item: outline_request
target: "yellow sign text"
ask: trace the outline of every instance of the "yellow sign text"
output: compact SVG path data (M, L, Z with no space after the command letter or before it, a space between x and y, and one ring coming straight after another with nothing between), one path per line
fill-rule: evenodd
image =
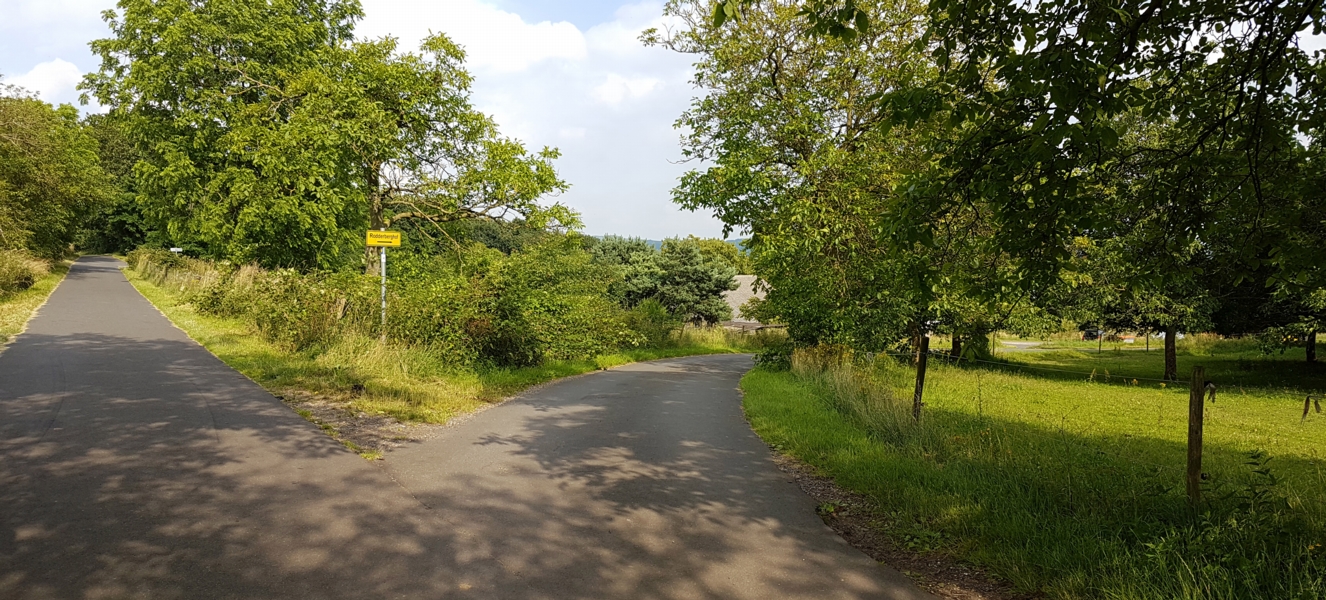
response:
M366 242L369 247L400 247L402 238L401 233L397 231L371 231L367 231Z

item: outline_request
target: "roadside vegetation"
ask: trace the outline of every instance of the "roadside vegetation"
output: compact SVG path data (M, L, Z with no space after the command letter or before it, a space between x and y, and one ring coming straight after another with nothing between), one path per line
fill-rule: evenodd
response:
M879 526L899 547L963 559L1024 591L1056 598L1320 598L1326 595L1326 445L1326 417L1315 413L1302 420L1303 389L1317 389L1326 373L1280 357L1255 359L1256 380L1232 386L1249 359L1237 352L1181 353L1182 361L1212 366L1213 377L1223 382L1218 401L1207 406L1205 504L1196 512L1188 506L1183 486L1188 390L1126 379L1140 364L1131 356L1087 356L1077 352L1056 352L1025 363L1011 359L1004 365L966 365L934 360L927 377L926 413L920 424L911 419L912 368L892 356L864 357L837 346L795 351L788 370L758 368L743 379L746 411L755 430L776 449L799 458L847 488L870 497L887 517ZM1098 373L1094 379L1027 369L1037 364Z
M874 500L884 533L904 547L968 560L1032 597L1145 599L1326 598L1326 502L1320 465L1326 434L1314 404L1326 383L1317 356L1317 332L1326 327L1326 226L1326 139L1318 74L1326 57L1303 46L1298 32L1326 24L1321 6L1246 1L1154 3L798 0L787 2L670 0L663 10L675 22L644 34L646 43L688 55L699 95L679 118L684 156L704 159L673 188L674 202L687 209L711 211L730 228L750 232L751 263L768 294L747 312L765 322L786 323L790 344L765 351L743 385L751 422L770 444ZM1199 365L1218 390L1206 413L1203 493L1187 495L1188 378ZM1048 343L1033 352L995 346L1009 336Z
M769 334L737 332L714 326L689 326L650 296L628 307L611 291L624 281L619 267L596 261L576 237L559 236L507 255L478 243L468 249L460 263L450 256L404 256L389 287L387 329L381 328L378 279L354 273L305 273L228 265L157 250L139 250L128 255L133 283L173 321L227 363L281 397L303 392L336 402L349 414L383 415L410 423L445 423L538 383L641 360L708 353L751 352L768 342Z
M471 103L465 50L444 35L430 35L415 48L355 34L364 9L356 0L199 1L191 3L126 2L106 14L110 36L90 43L102 66L80 85L107 113L87 116L6 85L0 91L0 304L22 314L62 272L38 269L80 252L129 253L138 288L211 350L270 389L333 397L340 411L442 423L537 382L633 360L700 352L759 350L762 367L744 380L752 423L772 444L875 499L899 545L972 561L1028 593L1060 598L1323 598L1322 416L1299 412L1324 390L1317 340L1326 320L1326 108L1322 53L1305 48L1304 32L1326 29L1321 2L985 2L974 0L670 0L663 5L669 27L643 32L644 44L689 55L699 96L678 119L684 158L697 160L672 192L679 207L709 212L748 238L740 250L719 240L671 239L658 250L641 240L581 236L579 215L554 199L571 185L556 172L557 148L527 148ZM1207 494L1181 498L1184 378L1203 365L1220 398L1208 406ZM786 326L786 340L742 337L712 327L732 315L720 298L738 272L756 274L763 297L743 309L745 317ZM405 247L391 250L388 320L377 313L381 249L364 247L367 229L404 233ZM1046 342L1031 352L1002 352L999 337ZM913 385L923 390L926 405L911 405Z
M46 300L68 271L68 266L62 262L55 263L35 258L25 252L14 250L0 251L0 347L22 331L33 314Z

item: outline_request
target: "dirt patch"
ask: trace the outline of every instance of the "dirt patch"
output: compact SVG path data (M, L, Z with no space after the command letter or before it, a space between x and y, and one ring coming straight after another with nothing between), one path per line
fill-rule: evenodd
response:
M389 416L356 411L351 408L352 396L321 395L299 390L285 390L275 395L302 417L319 426L325 433L366 458L379 460L386 453L401 446L431 438L450 425L405 423Z
M1015 593L1010 586L995 581L974 567L937 553L920 553L898 547L887 534L889 519L874 508L874 504L865 496L843 489L831 480L816 473L813 468L794 458L773 450L774 460L779 468L793 478L804 492L820 503L820 515L823 521L850 544L875 560L899 570L914 580L918 586L939 597L951 600L1030 600L1039 596Z

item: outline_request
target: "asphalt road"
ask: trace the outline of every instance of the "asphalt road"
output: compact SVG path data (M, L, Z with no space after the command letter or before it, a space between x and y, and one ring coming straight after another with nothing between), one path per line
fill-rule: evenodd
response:
M742 356L699 357L634 365L547 385L372 464L345 449L185 336L133 290L110 258L81 258L24 334L0 355L0 599L61 598L548 598L712 599L725 598L927 598L901 576L847 546L815 516L813 502L773 466L766 449L742 420L736 386L750 359Z

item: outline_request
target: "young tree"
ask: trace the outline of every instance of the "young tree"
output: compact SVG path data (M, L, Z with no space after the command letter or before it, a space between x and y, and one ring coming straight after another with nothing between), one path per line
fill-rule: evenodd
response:
M723 298L722 293L736 288L735 269L721 260L706 256L695 239L669 239L664 241L661 251L658 255L657 268L661 272L655 297L672 314L690 322L714 325L721 321L731 319L731 308Z
M720 261L729 265L739 274L753 274L753 267L750 262L748 253L737 246L720 239L706 239L689 236L689 238L694 239L703 254L708 258Z

